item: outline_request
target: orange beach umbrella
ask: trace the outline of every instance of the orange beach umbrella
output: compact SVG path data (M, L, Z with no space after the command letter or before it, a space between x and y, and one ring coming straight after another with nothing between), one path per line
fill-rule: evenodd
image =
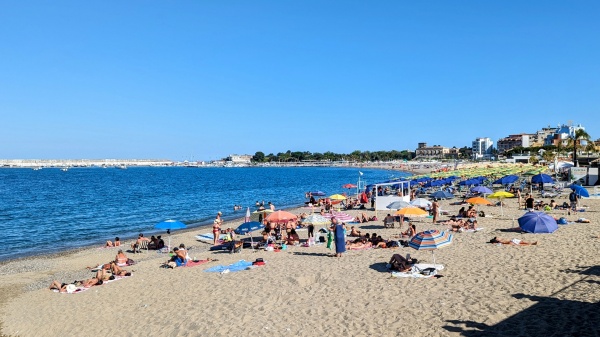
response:
M405 207L399 210L394 213L396 215L401 215L409 217L414 216L426 216L430 214L420 208L412 206L408 206L410 207Z
M266 220L273 223L286 223L290 221L294 221L297 219L297 215L290 213L290 212L278 210L270 214L266 217Z

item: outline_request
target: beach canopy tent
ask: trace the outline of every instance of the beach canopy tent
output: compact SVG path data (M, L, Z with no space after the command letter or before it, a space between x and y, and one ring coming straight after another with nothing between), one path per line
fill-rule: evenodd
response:
M551 233L557 230L558 226L557 221L553 217L549 215L544 212L538 212L534 211L532 212L528 212L518 219L519 226L523 231L531 233Z
M371 184L366 187L366 192L372 191L374 187L375 191L375 211L382 210L387 210L386 206L395 201L403 201L410 202L410 193L405 193L405 191L410 191L410 181L401 181L397 180L395 181L389 181L381 183ZM381 186L384 191L386 187L390 190L390 194L386 194L380 195L377 192Z

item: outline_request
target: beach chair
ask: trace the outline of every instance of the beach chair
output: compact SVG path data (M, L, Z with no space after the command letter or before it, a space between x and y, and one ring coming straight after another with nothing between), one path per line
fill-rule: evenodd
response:
M383 220L384 224L384 228L394 228L395 226L395 221L393 217L387 217Z
M148 251L148 245L149 241L141 241L140 243L135 245L134 249L134 253L141 253L144 249L147 253Z

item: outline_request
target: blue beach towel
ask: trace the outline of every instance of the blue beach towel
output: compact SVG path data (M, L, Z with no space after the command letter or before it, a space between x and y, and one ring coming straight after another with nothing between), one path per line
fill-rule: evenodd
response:
M218 273L222 272L226 270L229 270L229 272L235 272L245 270L249 267L252 266L252 262L248 262L244 260L241 260L228 266L220 265L214 266L205 270L205 272L218 272Z

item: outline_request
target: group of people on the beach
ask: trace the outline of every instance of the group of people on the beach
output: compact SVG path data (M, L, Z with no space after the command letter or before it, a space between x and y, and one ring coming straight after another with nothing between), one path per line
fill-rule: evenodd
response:
M120 249L115 257L115 259L104 264L101 264L95 267L87 267L87 269L94 270L96 271L96 275L90 278L69 283L62 283L56 280L52 281L48 289L60 291L62 293L72 293L82 289L88 288L101 285L108 281L113 280L119 277L124 277L131 276L133 271L127 271L121 267L129 266L134 264L133 260L129 259L121 249Z

